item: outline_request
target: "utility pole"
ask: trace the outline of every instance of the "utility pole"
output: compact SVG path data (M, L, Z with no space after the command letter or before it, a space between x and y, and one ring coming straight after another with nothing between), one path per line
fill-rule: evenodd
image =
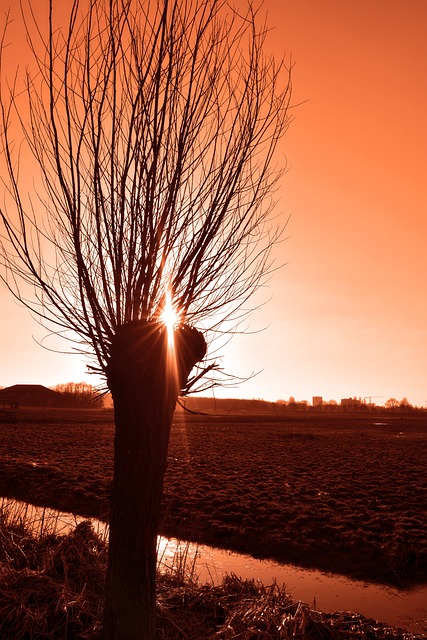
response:
M372 398L381 398L385 396L379 395L375 395L371 396L368 396L364 397L364 401L366 405L366 399L370 400L369 401L368 404L372 404Z

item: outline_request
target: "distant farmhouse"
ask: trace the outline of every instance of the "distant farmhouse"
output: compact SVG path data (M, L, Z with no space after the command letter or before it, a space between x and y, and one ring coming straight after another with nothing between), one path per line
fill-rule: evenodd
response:
M62 394L52 390L42 385L18 384L0 390L0 407L4 409L8 408L31 407L36 407L40 408L49 407L59 407L62 403Z

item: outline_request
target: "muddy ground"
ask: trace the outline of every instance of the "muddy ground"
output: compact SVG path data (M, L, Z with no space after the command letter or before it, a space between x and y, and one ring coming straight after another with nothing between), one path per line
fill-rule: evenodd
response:
M279 560L401 586L427 581L427 481L425 464L427 459L427 419L425 415L331 414L301 414L279 416L210 416L176 415L171 437L168 469L165 483L162 533ZM114 426L111 411L21 411L17 411L17 423L0 423L0 495L76 513L107 519L112 470Z

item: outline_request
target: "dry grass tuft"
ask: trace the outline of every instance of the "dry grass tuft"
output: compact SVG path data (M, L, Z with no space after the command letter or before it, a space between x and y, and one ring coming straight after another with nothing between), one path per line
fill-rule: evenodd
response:
M304 602L296 602L276 584L268 587L253 581L242 580L231 574L219 587L207 586L187 585L179 591L172 589L165 593L167 599L164 603L164 620L169 621L169 633L159 637L175 640L182 638L189 640L280 640L284 639L303 640L411 640L421 637L385 625L351 612L339 612L328 614L310 609ZM182 635L172 633L178 626Z
M62 639L99 637L107 553L106 543L97 536L87 520L79 524L67 535L59 535L49 532L54 526L46 526L44 534L37 536L18 518L11 508L0 511L0 637L4 640L23 640L29 638Z
M0 507L0 639L5 640L99 640L102 636L102 607L108 544L93 529L89 521L83 521L67 534L56 535L54 523L44 516L43 524L31 522L32 529L28 527L22 515L3 503ZM302 602L296 602L276 584L266 587L254 581L244 581L233 575L227 577L220 586L199 585L194 578L194 565L185 550L180 556L173 559L171 567L158 575L158 607L157 640L279 640L283 639L306 640L369 640L378 639L413 640L421 637L382 625L353 613L326 614L312 609Z

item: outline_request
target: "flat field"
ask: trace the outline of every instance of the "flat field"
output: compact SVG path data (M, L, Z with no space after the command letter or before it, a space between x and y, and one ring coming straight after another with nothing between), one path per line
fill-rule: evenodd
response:
M200 415L176 414L172 431L165 487L161 533L304 566L314 567L364 579L404 586L426 581L427 575L427 418L425 414L327 414L296 413L279 415ZM114 428L112 413L107 411L21 411L17 411L17 423L0 423L0 495L107 520L112 473Z

